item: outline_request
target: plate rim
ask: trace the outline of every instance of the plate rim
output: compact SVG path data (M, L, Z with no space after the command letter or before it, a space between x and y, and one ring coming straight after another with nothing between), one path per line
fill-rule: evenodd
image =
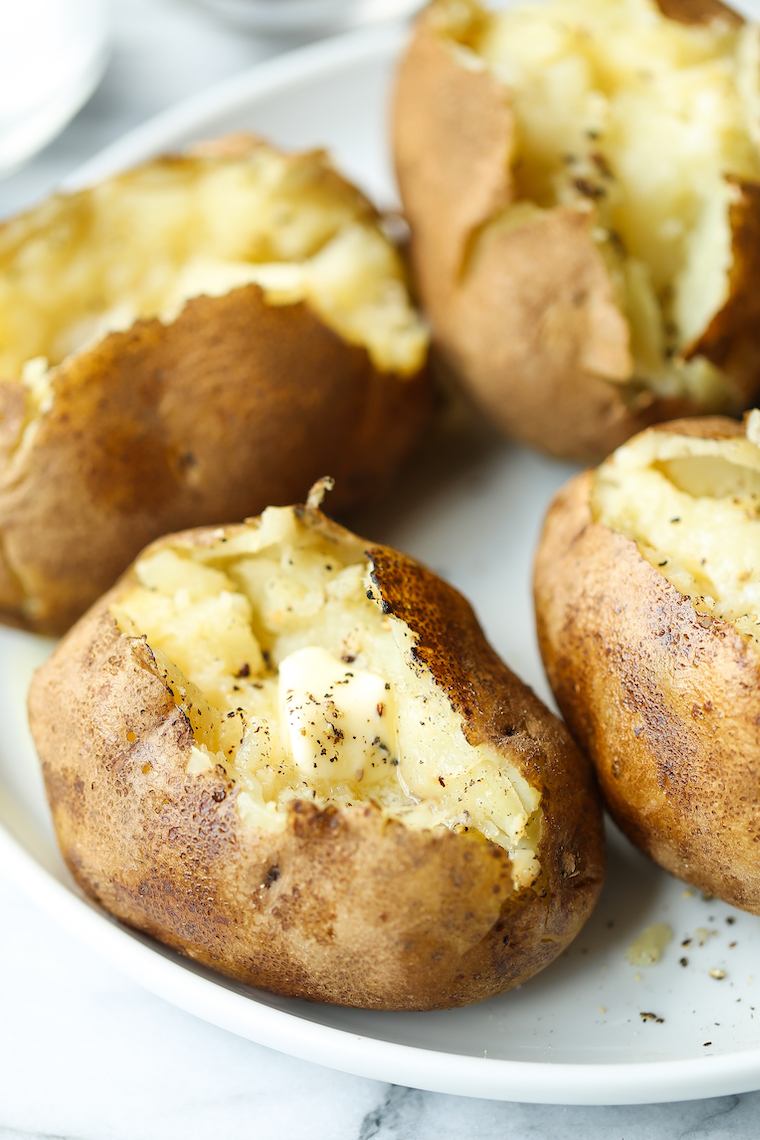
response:
M429 1091L498 1100L567 1105L623 1105L699 1099L753 1091L760 1087L760 1047L709 1056L668 1060L597 1063L541 1060L525 1061L448 1053L359 1034L282 1011L189 968L191 964L153 947L86 899L71 879L66 883L50 872L0 820L0 855L12 881L48 916L127 976L163 1000L239 1036L296 1057L351 1074ZM202 121L235 109L259 96L271 96L341 67L359 67L363 61L390 62L407 35L406 24L349 33L300 48L255 65L176 104L126 133L80 166L60 184L63 191L73 192L174 146L202 128Z
M75 192L182 143L178 140L183 135L196 134L198 122L234 109L244 102L265 95L271 96L308 77L312 78L346 64L356 64L364 59L391 59L401 47L409 33L408 23L395 23L379 29L372 28L346 33L297 48L255 64L184 99L155 115L109 144L63 179L59 188L65 192Z
M606 1105L651 1104L743 1093L756 1090L760 1048L700 1058L609 1063L522 1061L437 1051L420 1046L397 1043L331 1026L278 1009L234 989L194 969L168 948L150 946L143 938L90 902L73 882L65 883L46 869L0 821L0 856L11 880L49 917L115 968L159 998L218 1027L291 1056L357 1076L433 1092L504 1101L566 1105Z

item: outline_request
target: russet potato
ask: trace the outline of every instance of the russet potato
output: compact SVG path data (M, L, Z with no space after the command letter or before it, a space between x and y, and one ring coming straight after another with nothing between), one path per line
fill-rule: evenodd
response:
M204 523L239 520L271 503L290 503L328 470L339 479L337 510L377 493L413 447L431 407L425 368L427 331L408 298L403 265L369 201L335 171L322 152L287 155L248 135L199 146L186 155L164 157L71 196L58 196L0 227L0 619L47 633L61 633L113 582L146 543L162 533Z
M411 253L417 286L442 350L479 404L507 434L566 458L595 462L647 424L684 415L739 411L754 403L760 384L760 298L754 283L760 271L760 29L713 0L551 0L488 11L474 0L435 0L421 18L399 69L395 102L394 141L398 181L411 232Z
M272 509L242 525L195 530L161 539L145 550L116 586L75 625L33 679L29 699L30 719L63 856L80 887L111 913L206 965L251 985L314 1000L379 1009L432 1009L479 1001L523 981L555 959L579 931L602 889L604 835L594 777L563 726L501 662L485 640L469 605L453 588L398 551L365 543L326 519L314 504Z
M662 867L697 887L746 910L760 914L760 819L757 790L760 773L760 411L751 411L744 426L720 417L685 420L653 427L629 441L596 470L578 475L562 490L549 511L536 561L535 591L538 632L544 662L558 704L575 739L593 761L608 808L624 832Z

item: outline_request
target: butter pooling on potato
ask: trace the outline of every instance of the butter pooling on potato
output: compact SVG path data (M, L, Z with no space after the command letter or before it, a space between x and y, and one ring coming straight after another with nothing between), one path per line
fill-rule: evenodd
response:
M625 833L660 865L695 886L752 913L760 913L760 867L757 856L760 749L760 410L751 410L743 425L721 417L694 418L655 426L629 440L598 468L576 476L560 491L548 514L536 559L535 588L537 627L542 656L557 702L574 737L593 761L608 808Z
M272 508L243 525L190 531L158 540L65 637L31 683L29 710L61 852L80 886L111 913L199 961L243 982L293 996L379 1009L433 1009L482 1000L524 981L557 957L585 923L602 888L604 832L592 771L561 724L490 649L468 604L453 588L398 551L366 543L324 518L313 500L304 507Z
M570 458L597 459L647 423L679 414L743 408L751 401L760 381L760 306L753 283L760 265L760 29L722 5L642 0L550 0L488 13L473 0L436 0L423 19L401 71L397 98L396 151L402 195L412 228L415 268L438 336L480 401L510 433Z
M407 827L473 829L510 852L515 888L533 886L540 874L538 854L540 792L488 744L470 745L446 696L426 675L409 669L408 658L415 639L407 626L379 609L371 578L372 565L354 544L338 547L318 531L305 528L291 508L268 508L260 524L226 543L179 552L167 545L135 562L137 583L111 609L124 632L146 636L192 724L197 744L187 765L191 774L221 763L242 789L236 800L242 821L282 831L287 823L287 804L304 795L323 809L329 803L347 807L372 798L390 818L401 819Z
M403 263L369 200L336 171L323 151L288 155L247 134L200 144L188 154L163 157L72 195L58 195L0 227L0 620L60 634L111 584L149 540L174 530L254 515L271 503L290 503L329 468L338 479L336 511L378 494L414 445L432 407L426 368L427 330L408 296Z

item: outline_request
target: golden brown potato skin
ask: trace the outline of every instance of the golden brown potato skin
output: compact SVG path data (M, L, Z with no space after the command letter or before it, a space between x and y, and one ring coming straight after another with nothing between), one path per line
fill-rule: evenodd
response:
M740 26L743 22L743 18L729 6L718 0L657 0L658 7L666 17L687 24L695 24L708 23L715 19L719 19L733 26Z
M634 541L592 520L588 501L593 472L588 471L572 479L558 495L548 513L536 560L535 597L539 643L551 686L573 736L594 763L607 806L622 830L660 866L699 888L753 913L760 913L760 814L757 791L760 776L760 655L729 623L700 614L639 552ZM716 439L743 434L741 426L730 420L714 417L662 425L665 430Z
M146 641L120 633L107 608L134 581L132 570L74 627L32 681L28 707L61 849L76 882L111 913L202 963L248 984L311 1000L382 1009L433 1009L479 1001L525 980L553 960L577 933L596 901L603 879L604 845L598 798L592 772L563 727L498 659L485 640L469 605L457 592L411 560L386 547L370 547L380 606L402 618L418 633L417 659L447 691L471 742L492 741L543 793L544 818L538 855L544 873L536 889L513 891L508 853L472 833L414 831L384 818L374 805L322 810L299 800L291 808L286 831L278 836L241 825L235 808L236 785L218 769L187 777L192 731L156 667ZM340 532L317 512L305 508L303 517L330 534ZM183 535L188 545L211 541L209 531Z
M596 211L559 206L525 225L480 236L484 227L515 199L508 154L515 127L508 91L489 71L464 68L452 51L452 38L440 27L443 5L434 2L421 18L398 71L393 126L395 162L402 200L411 230L411 260L420 298L431 319L437 342L480 405L506 434L563 458L595 463L638 431L655 422L709 411L688 398L659 398L634 380L628 323L615 303L609 273L592 235ZM750 282L760 269L760 188L743 182L731 211L735 264L730 277L730 298L686 356L701 354L726 372L736 390L736 406L720 410L733 412L751 404L760 382L760 302ZM727 12L724 6L711 0L662 0L661 8L669 17L694 24Z
M69 359L54 373L52 408L41 417L34 437L20 444L24 393L19 382L0 382L0 620L52 634L63 633L118 576L147 542L170 530L255 515L268 504L290 503L328 470L336 476L338 511L373 493L411 450L430 411L432 399L425 371L409 379L375 369L365 348L344 343L306 304L269 306L258 285L247 285L218 298L199 297L187 303L175 321L143 320Z

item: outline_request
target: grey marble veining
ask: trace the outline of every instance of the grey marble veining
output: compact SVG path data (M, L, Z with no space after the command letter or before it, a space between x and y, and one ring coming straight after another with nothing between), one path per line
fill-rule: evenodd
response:
M80 1137L66 1136L59 1134L54 1135L49 1133L44 1133L36 1131L21 1131L14 1129L10 1129L0 1128L0 1140L80 1140Z
M492 1102L431 1094L393 1086L388 1090L384 1099L363 1119L357 1140L435 1140L474 1135L480 1140L540 1140L546 1137L561 1140L679 1140L718 1140L757 1136L760 1107L760 1094L664 1105L605 1107L565 1107Z
M758 1132L760 1093L677 1104L612 1107L568 1107L494 1102L427 1093L342 1074L283 1055L213 1027L148 994L52 924L12 885L0 876L0 907L4 935L0 944L0 1140L204 1140L221 1136L228 1140L250 1140L253 1136L276 1140L442 1140L475 1137L486 1140L756 1140Z
M469 1140L729 1140L755 1140L760 1130L760 1093L669 1105L592 1108L510 1104L431 1094L342 1074L274 1052L213 1027L148 994L58 929L19 892L0 869L0 1140L252 1140ZM277 47L232 31L195 6L180 0L115 0L116 39L113 60L100 90L61 136L27 167L0 183L0 216L32 203L78 165L120 134L178 99L271 54Z

